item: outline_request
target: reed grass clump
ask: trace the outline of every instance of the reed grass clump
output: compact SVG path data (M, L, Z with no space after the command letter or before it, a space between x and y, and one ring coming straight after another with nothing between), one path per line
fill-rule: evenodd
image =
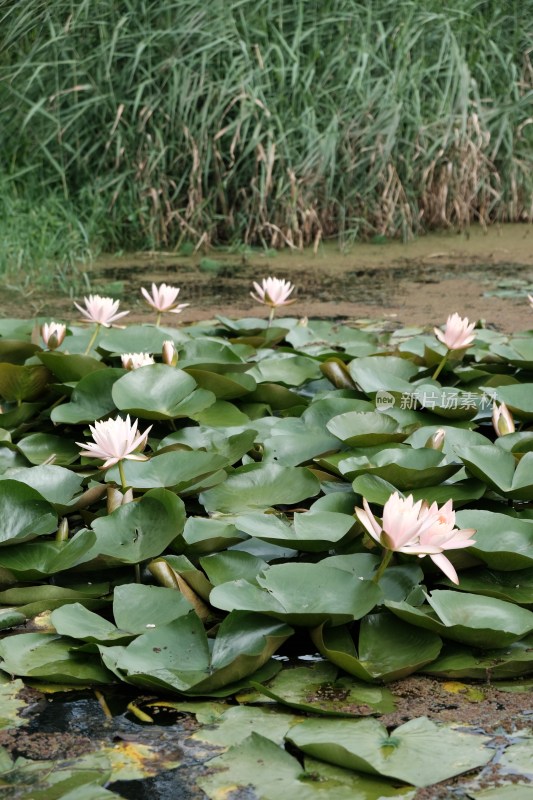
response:
M273 247L315 245L325 237L356 238L374 234L405 237L433 227L532 219L533 211L533 156L531 31L533 0L399 0L209 0L168 0L164 4L141 0L29 0L0 4L0 98L4 144L0 153L3 196L31 205L59 202L73 230L88 232L87 246L109 249L178 247L185 239L197 245L236 241Z

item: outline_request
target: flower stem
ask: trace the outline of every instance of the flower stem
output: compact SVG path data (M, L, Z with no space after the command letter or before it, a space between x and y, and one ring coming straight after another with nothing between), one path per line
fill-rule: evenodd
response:
M158 312L155 326L158 327L160 326L162 316L162 312Z
M268 321L267 328L271 328L270 327L273 321L275 313L275 308L273 305L270 310L269 318Z
M139 562L133 565L135 566L134 567L135 583L139 584L142 582L141 579L141 574Z
M372 578L372 582L379 583L380 580L392 557L393 551L389 550L385 550L383 556L382 560L376 572Z
M117 462L117 464L121 481L122 488L125 492L128 489L125 475L124 470L123 461L121 460Z
M445 365L450 352L448 349L437 367L432 377L432 380L436 380Z
M96 323L92 336L85 351L84 355L88 355L93 346L95 342L100 328L100 324Z

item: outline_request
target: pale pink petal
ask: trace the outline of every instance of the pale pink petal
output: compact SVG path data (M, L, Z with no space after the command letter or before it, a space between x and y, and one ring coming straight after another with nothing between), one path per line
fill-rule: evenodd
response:
M459 584L459 579L456 571L452 564L446 556L442 554L438 554L436 555L430 555L431 559L440 570L455 584Z

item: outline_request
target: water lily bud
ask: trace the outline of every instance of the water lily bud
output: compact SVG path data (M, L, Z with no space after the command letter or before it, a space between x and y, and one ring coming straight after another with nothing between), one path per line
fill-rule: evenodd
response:
M507 406L502 402L498 408L497 402L493 404L492 423L497 436L503 436L515 432L515 426L513 418Z
M178 354L174 342L171 340L166 340L163 342L162 353L162 359L164 363L170 366L175 367L178 362Z
M41 336L46 346L51 350L53 350L60 346L65 337L66 331L66 325L54 322L49 323L44 323L41 328Z
M69 537L69 524L67 518L63 518L60 523L56 535L56 541L60 542L67 541Z
M444 443L446 433L443 428L439 428L428 438L424 446L427 448L442 451Z

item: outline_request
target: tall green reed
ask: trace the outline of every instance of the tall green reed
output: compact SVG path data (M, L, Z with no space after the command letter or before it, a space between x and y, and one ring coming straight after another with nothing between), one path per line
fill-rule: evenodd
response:
M236 240L268 246L317 246L323 237L339 236L343 240L374 234L408 236L431 227L530 219L533 212L533 128L530 117L533 83L530 53L533 0L449 0L373 0L169 0L164 5L146 0L27 0L0 5L0 94L5 144L0 153L4 193L26 194L35 204L56 197L104 249L175 247L185 240L205 244Z

